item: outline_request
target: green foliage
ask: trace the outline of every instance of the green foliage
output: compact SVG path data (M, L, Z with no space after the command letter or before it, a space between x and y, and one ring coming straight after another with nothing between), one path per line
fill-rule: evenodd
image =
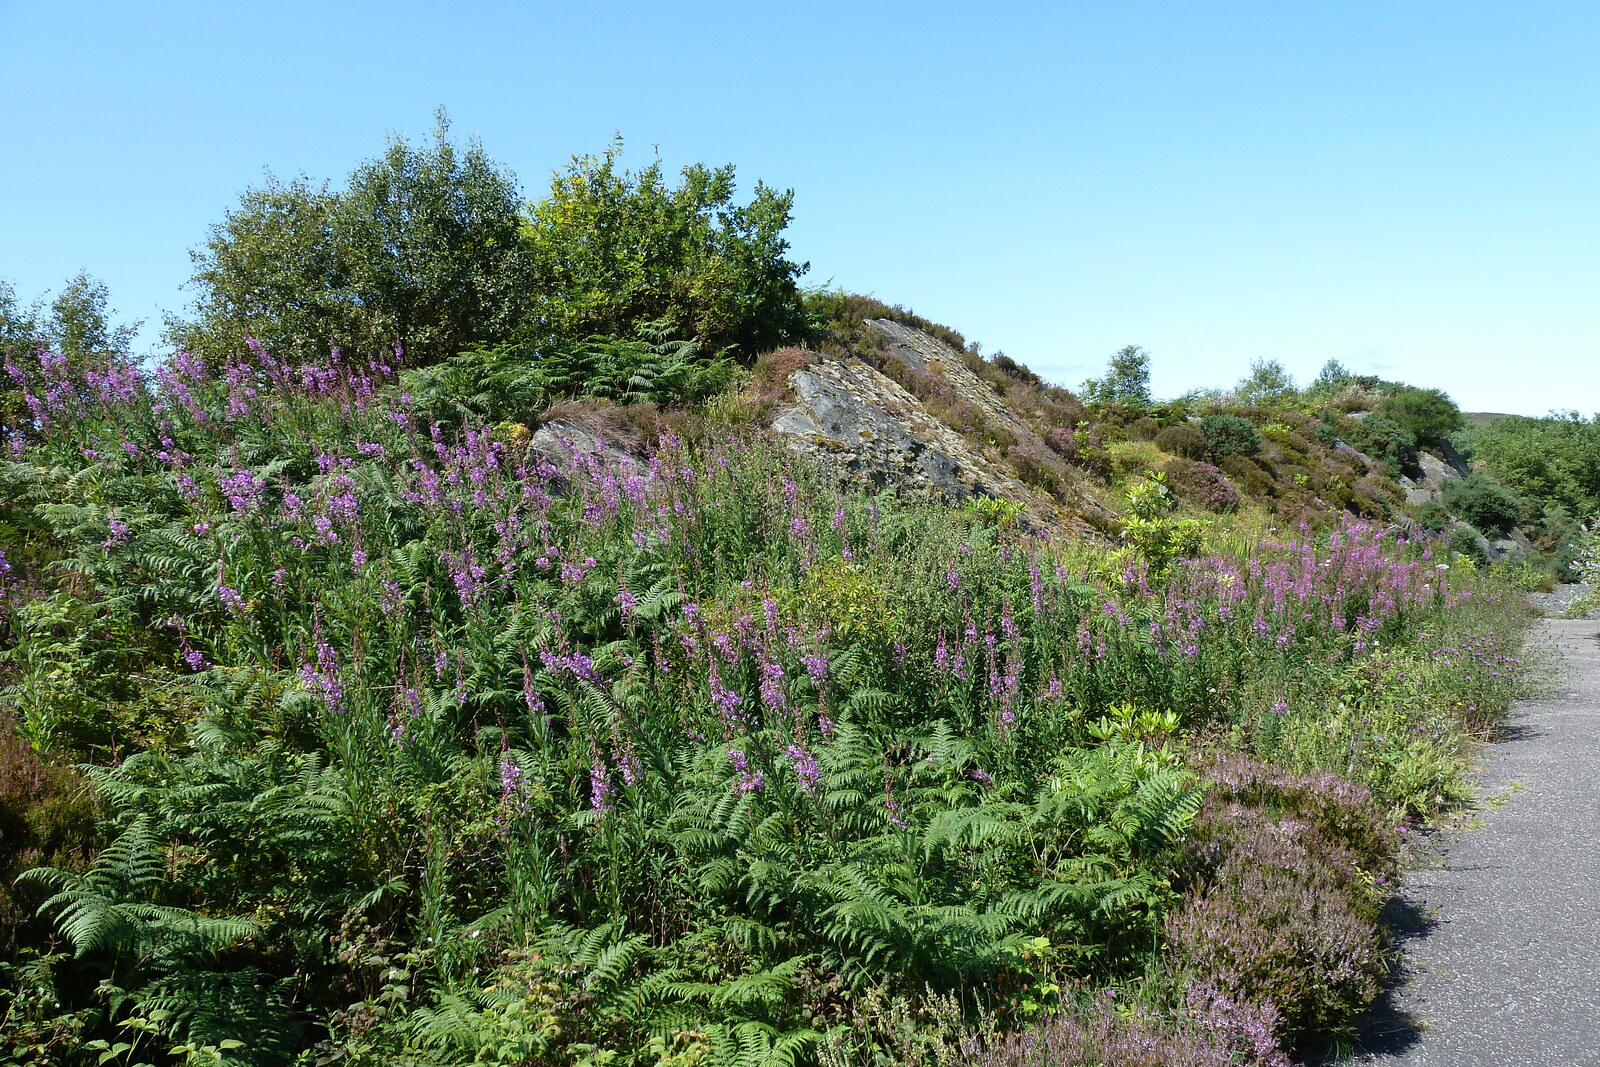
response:
M506 341L521 321L528 283L518 236L521 217L514 178L495 166L477 142L460 151L449 140L449 123L441 109L431 147L415 148L402 138L393 138L382 156L358 166L340 193L301 179L285 183L269 177L264 187L247 191L194 255L197 321L173 326L176 337L193 350L216 357L242 349L247 338L256 338L281 358L318 358L337 345L370 353L402 346L410 363L423 366L452 356L476 342Z
M1128 345L1109 356L1106 375L1100 379L1091 379L1084 382L1080 391L1087 402L1109 407L1120 407L1139 412L1154 403L1150 388L1150 354L1139 346Z
M585 344L589 338L635 338L652 323L670 337L696 341L703 359L736 354L745 359L803 335L808 327L795 281L806 269L785 259L792 196L759 185L749 204L734 203L733 168L686 167L679 187L667 188L658 162L635 175L618 167L619 144L597 157L578 157L554 178L549 197L522 210L514 177L495 165L477 142L458 150L442 110L431 145L418 148L396 137L381 156L356 168L340 191L301 179L250 189L195 254L196 320L172 324L173 337L192 350L218 360L255 339L281 359L318 359L334 346L370 353L401 347L410 366L431 366L470 349L517 345L538 351Z
M1378 406L1377 411L1393 420L1420 442L1440 441L1465 424L1462 415L1456 404L1441 390L1402 386L1387 394Z
M1224 413L1212 413L1201 418L1200 429L1206 438L1208 453L1220 458L1254 455L1260 448L1260 435L1253 423L1241 416Z
M1144 479L1132 486L1126 494L1127 515L1123 524L1123 539L1142 556L1153 573L1161 574L1177 560L1198 555L1204 548L1206 525L1202 520L1172 517L1175 502L1164 475L1159 472L1149 472Z
M628 336L637 322L660 321L673 336L695 339L707 354L734 354L745 360L804 336L808 326L796 280L808 269L785 258L789 245L782 233L790 221L793 192L780 193L759 182L749 204L736 205L733 165L713 169L697 164L684 168L677 188L665 184L659 160L636 173L619 168L620 140L597 156L576 157L553 178L549 197L533 204L521 236L529 259L535 304L522 335L536 344L595 335Z
M1514 493L1493 479L1480 473L1475 473L1463 478L1446 481L1444 488L1444 502L1449 509L1480 530L1504 534L1517 524L1524 506Z
M477 418L496 423L510 419L529 422L552 403L563 399L592 398L622 404L652 403L664 406L698 402L727 387L739 372L731 361L702 359L696 341L668 340L664 323L646 323L640 328L641 340L593 337L583 342L547 345L539 351L519 344L465 352L437 365L406 373L406 381L420 408L434 420L455 423Z
M1293 378L1279 360L1259 358L1251 362L1250 371L1236 386L1235 393L1240 403L1253 406L1276 407L1288 404L1297 398L1298 394Z
M1575 411L1538 419L1507 416L1458 432L1453 438L1475 464L1516 492L1549 505L1560 506L1573 516L1589 516L1600 513L1600 419L1583 419Z
M1350 442L1354 447L1396 471L1415 463L1416 453L1416 438L1410 431L1386 415L1374 413L1356 421L1350 436Z
M1208 449L1208 440L1202 429L1186 423L1160 429L1154 438L1157 446L1163 451L1173 455L1193 460L1203 459Z

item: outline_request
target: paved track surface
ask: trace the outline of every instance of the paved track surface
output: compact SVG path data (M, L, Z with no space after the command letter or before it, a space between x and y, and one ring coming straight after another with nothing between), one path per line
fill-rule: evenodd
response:
M1548 619L1541 624L1562 659L1557 682L1546 696L1519 704L1501 742L1485 747L1479 788L1487 803L1478 827L1438 835L1435 843L1443 864L1410 871L1394 911L1404 957L1396 986L1374 1014L1351 1064L1445 1067L1547 1067L1600 1064L1600 667L1599 622Z

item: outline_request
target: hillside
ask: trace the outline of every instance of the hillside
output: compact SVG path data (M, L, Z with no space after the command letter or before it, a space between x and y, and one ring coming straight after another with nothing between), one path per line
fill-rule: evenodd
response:
M1469 429L1445 393L1328 367L1303 390L1268 362L1233 388L1163 400L1149 393L1149 353L1130 345L1074 392L913 313L853 293L801 291L782 237L791 198L767 188L735 205L731 168L623 172L611 151L558 171L547 199L521 206L478 147L456 156L441 134L432 149L396 144L333 192L293 183L249 191L197 254L198 306L173 332L184 346L151 366L133 358L89 278L28 311L0 291L0 1044L25 1064L758 1066L1069 1062L1282 1066L1346 1035L1387 974L1382 910L1409 830L1464 800L1471 741L1495 729L1520 684L1521 591L1585 565L1594 545L1573 516L1592 499L1593 424L1507 420ZM474 207L459 218L373 209L379 199Z

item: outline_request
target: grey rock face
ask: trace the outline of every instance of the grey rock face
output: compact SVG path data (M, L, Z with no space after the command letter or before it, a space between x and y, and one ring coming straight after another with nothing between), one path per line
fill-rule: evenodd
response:
M1038 531L1081 531L1083 523L1059 508L1050 496L1021 482L997 453L971 442L936 418L917 397L872 367L855 359L827 358L790 376L797 403L778 413L770 425L792 445L874 489L896 484L912 493L958 502L978 497L1000 498L1020 504L1029 523ZM1046 452L1047 446L996 391L967 367L960 353L921 332L885 319L870 323L886 336L890 353L917 370L940 378L957 396L981 413L989 425L1004 431L1020 443Z

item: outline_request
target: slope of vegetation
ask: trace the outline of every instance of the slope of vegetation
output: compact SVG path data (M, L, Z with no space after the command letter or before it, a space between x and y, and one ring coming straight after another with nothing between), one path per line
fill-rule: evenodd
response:
M680 190L615 171L613 156L575 162L545 204L522 211L478 149L458 157L443 138L429 151L395 145L339 194L297 186L251 193L208 244L191 349L141 368L87 278L48 310L0 300L0 681L0 1030L11 1063L439 1064L1026 1063L1281 1063L1347 1030L1386 973L1380 910L1405 828L1463 798L1466 742L1492 728L1513 698L1521 613L1508 590L1402 519L1393 481L1334 446L1358 422L1267 374L1242 396L1153 401L1143 352L1125 349L1084 400L942 328L860 296L797 293L781 236L789 201L767 190L735 211L729 172L690 169ZM854 488L771 439L759 419L795 358L786 341L869 361L1034 485L1082 489L1116 511L1099 540L1035 537L1005 500L947 507ZM1050 447L1035 457L884 350L862 319L888 316L943 336ZM534 436L552 403L577 399L621 432L599 448ZM1439 395L1371 404L1412 436L1450 432ZM530 289L500 284L512 268L543 280ZM636 241L587 239L613 224ZM375 225L421 228L367 241Z

